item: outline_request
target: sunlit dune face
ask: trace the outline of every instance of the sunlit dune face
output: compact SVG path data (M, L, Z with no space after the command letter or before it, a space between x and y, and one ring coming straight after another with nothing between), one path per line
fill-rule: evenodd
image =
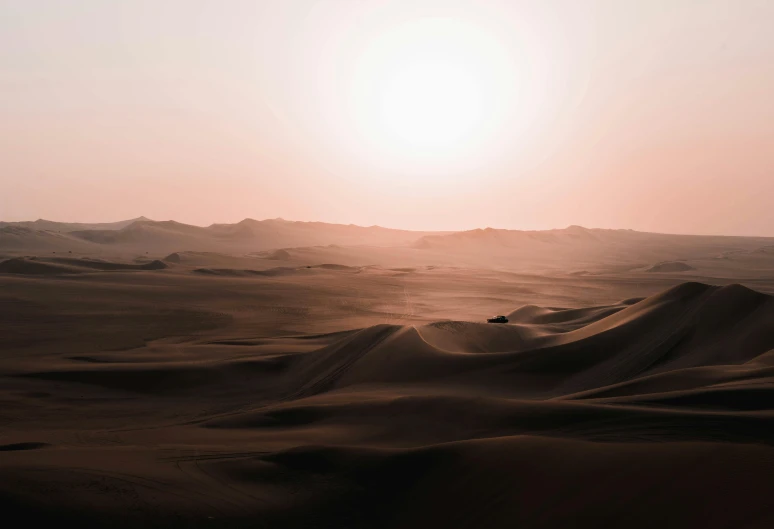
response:
M513 60L496 38L479 27L453 19L439 18L424 18L401 25L375 37L360 58L352 87L352 109L356 124L363 138L385 154L411 157L442 158L476 150L502 128L516 89L516 74Z

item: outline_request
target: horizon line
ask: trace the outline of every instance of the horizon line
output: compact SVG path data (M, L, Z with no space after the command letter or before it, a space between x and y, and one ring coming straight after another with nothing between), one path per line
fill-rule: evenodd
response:
M189 226L204 228L220 225L238 224L245 221L250 220L257 222L278 221L297 223L313 223L343 226L353 226L363 228L377 228L397 231L435 233L440 234L448 234L469 232L479 230L518 231L523 232L539 232L565 230L576 228L587 230L628 231L632 232L661 235L708 237L734 237L765 238L774 239L774 235L728 234L707 233L665 232L641 230L630 228L614 228L588 227L578 224L572 224L558 228L527 229L521 228L499 228L490 226L461 229L431 229L399 228L384 226L376 224L370 225L364 225L352 223L306 220L293 220L280 217L258 219L251 217L246 217L241 220L233 222L213 222L207 225L196 224L178 221L173 219L159 220L140 215L136 217L114 221L63 221L40 218L33 220L8 221L0 220L0 224L16 224L42 222L50 222L60 224L116 224L128 222L173 222Z

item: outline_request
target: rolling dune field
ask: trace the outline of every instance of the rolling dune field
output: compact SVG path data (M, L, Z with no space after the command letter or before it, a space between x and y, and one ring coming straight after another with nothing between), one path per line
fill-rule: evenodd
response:
M598 260L581 273L575 263L566 261L569 242L533 242L562 246L532 254L544 271L511 266L474 267L453 251L439 254L406 246L319 246L232 254L181 250L165 256L151 250L128 260L121 251L61 256L38 246L36 254L8 256L0 265L0 504L8 516L22 516L30 523L70 523L82 527L332 527L341 528L482 527L643 527L765 528L774 525L770 499L774 486L774 295L773 255L749 242L728 241L720 254L705 256L706 244L683 258L691 268L667 265L677 246L656 246ZM476 252L513 256L513 248L476 243ZM505 314L508 324L485 324L492 314Z

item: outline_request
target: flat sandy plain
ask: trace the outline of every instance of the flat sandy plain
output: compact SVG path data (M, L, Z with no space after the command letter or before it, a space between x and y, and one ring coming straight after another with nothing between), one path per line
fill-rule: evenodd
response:
M513 527L774 528L774 239L677 236L574 227L542 232L491 230L437 234L283 221L254 221L203 228L139 219L114 225L0 224L0 503L5 519L95 527L305 527L346 528ZM486 324L486 316L507 314L508 325Z

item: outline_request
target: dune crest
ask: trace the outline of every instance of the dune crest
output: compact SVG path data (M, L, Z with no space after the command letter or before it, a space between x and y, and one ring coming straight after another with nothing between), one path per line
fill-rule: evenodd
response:
M681 261L676 261L672 262L665 262L654 265L650 267L645 270L647 272L682 272L696 270L693 266Z

